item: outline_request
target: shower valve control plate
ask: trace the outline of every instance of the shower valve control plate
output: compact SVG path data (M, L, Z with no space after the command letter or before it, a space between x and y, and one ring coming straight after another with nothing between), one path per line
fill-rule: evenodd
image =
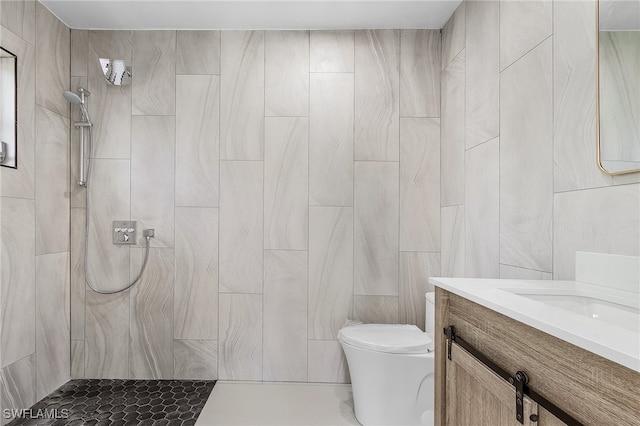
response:
M120 245L135 245L137 240L136 237L137 226L136 221L113 221L113 244Z

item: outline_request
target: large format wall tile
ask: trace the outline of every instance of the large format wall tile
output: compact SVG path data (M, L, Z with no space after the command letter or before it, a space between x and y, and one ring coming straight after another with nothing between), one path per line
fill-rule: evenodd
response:
M501 73L501 86L500 103L501 107L500 142L500 263L543 271L551 271L552 265L553 160L552 43L549 39Z
M86 218L85 209L71 208L70 248L70 317L71 327L70 331L72 340L83 340L85 333L85 295L86 291L85 276L85 246Z
M554 3L554 56L553 61L554 75L554 191L559 192L607 185L611 183L611 177L601 172L596 166L596 128L595 119L596 89L595 85L596 65L594 58L596 52L595 7L592 1L561 2Z
M218 345L217 341L213 340L174 340L174 378L180 380L214 380L218 378L217 367Z
M261 380L262 376L263 302L262 295L254 294L220 294L220 321L218 357L219 363L219 379L224 380Z
M265 250L264 276L263 373L263 381L307 381L307 294L308 256L306 251Z
M35 195L35 107L34 101L35 97L35 48L3 27L0 27L0 38L4 48L17 55L17 66L19 70L17 77L17 114L18 126L17 169L0 167L1 182L0 187L0 194L5 197L26 198L33 199Z
M98 158L130 158L132 95L132 86L128 85L116 87L107 85L98 58L123 59L127 65L132 63L132 43L133 35L132 31L89 31L90 46L88 58L88 79L91 95L87 102L90 115L96 117L92 132L92 136L94 143L94 156Z
M174 315L173 319L174 327L173 335L175 339L193 339L216 340L218 331L218 210L211 208L176 208L175 287Z
M176 74L199 75L203 75L220 74L220 43L221 31L197 31L189 30L187 31L177 31L176 36Z
M0 15L1 19L1 25L5 27L30 44L35 44L36 25L35 6L37 2L33 1L11 1L2 3L2 10Z
M37 377L36 382L36 394L38 401L70 379L70 334L69 313L70 301L69 274L69 252L36 256L36 284L37 292L36 313L37 317L36 328Z
M466 151L466 163L465 206L466 212L465 225L466 251L465 272L468 277L479 278L499 278L500 246L500 205L499 201L500 173L500 140L496 138Z
M41 3L37 2L36 7L36 38L35 42L36 48L36 87L35 100L36 104L44 107L64 117L68 117L69 111L68 103L60 91L69 87L70 56L70 30L47 9Z
M395 162L356 162L355 166L354 191L355 195L354 222L354 294L363 295L398 296L398 229L399 211L398 207L399 191L399 165Z
M35 276L35 209L33 200L18 199L2 197L1 214L1 232L0 236L1 246L1 309L2 315L0 343L0 357L3 368L11 364L35 351L35 326L36 299Z
M36 106L36 153L36 254L40 254L69 251L69 200L68 196L69 188L69 120L40 106Z
M441 83L442 87L441 134L441 206L449 206L464 203L464 183L465 119L465 51L463 50L443 71Z
M129 246L117 246L112 243L112 236L111 229L113 220L128 220L130 216L130 160L105 160L99 159L92 162L92 183L88 188L88 203L90 210L88 230L89 234L86 272L88 281L97 289L105 291L120 289L126 285L129 275Z
M264 249L283 249L306 250L308 246L308 134L309 127L307 118L290 117L268 117L265 123L264 201L265 231Z
M174 249L157 249L150 249L147 267L139 281L130 291L130 306L131 324L129 369L131 378L138 379L168 379L173 378L173 326L174 260ZM132 282L138 275L143 261L145 249L133 249L132 256L130 278Z
M354 32L342 30L340 31L310 31L310 72L354 72Z
M308 339L335 339L339 330L352 313L353 281L353 208L345 207L310 207L309 248L309 306Z
M311 74L310 83L311 103L310 107L309 156L309 205L330 205L337 206L344 205L349 206L353 205L353 170L354 148L353 136L354 74L328 73L324 74Z
M85 370L85 378L99 378L120 379L129 378L129 344L130 302L129 291L108 295L99 294L88 290L86 298L86 311Z
M176 31L134 31L133 36L132 79L132 114L137 115L175 115L175 85Z
M33 405L38 399L36 396L36 354L34 353L21 359L18 361L2 368L0 376L0 383L1 405L3 410L20 409L24 409ZM3 415L2 420L2 424L8 423L10 419L5 419Z
M70 69L72 77L87 77L88 75L89 41L89 30L80 30L72 29L70 36Z
M85 344L84 340L72 340L71 343L70 355L71 359L70 366L70 375L71 379L85 379L85 363L84 354Z
M521 268L507 265L500 265L500 279L514 279L537 280L553 280L553 274L549 272L536 271L534 270Z
M640 184L634 184L554 194L554 279L565 280L575 280L575 251L582 251L636 256L640 256Z
M249 161L222 161L221 166L221 187L219 247L219 277L220 291L227 292L262 293L263 261L263 235L264 231L263 216L263 162Z
M428 291L434 291L433 286L428 282L429 277L441 276L440 253L400 252L400 273L398 323L415 324L424 330L425 324L425 305L426 307L425 294Z
M441 45L440 30L401 30L400 59L400 99L399 112L401 117L440 117L440 83L441 65L440 61Z
M264 101L264 37L264 31L223 31L221 35L221 81L220 104L220 150L221 158L227 160L263 160Z
M501 0L500 5L500 70L504 69L552 34L552 0L533 0L515 1Z
M400 34L398 30L367 30L355 32L355 160L397 161L399 149L399 78Z
M155 228L155 236L151 241L153 246L174 247L174 178L175 156L175 117L149 116L135 116L132 123L131 182L131 214L132 220L138 220L138 244L145 245L141 230L148 228Z
M309 100L309 31L266 31L265 36L265 116L308 116Z
M466 5L466 86L465 111L466 145L467 149L498 136L500 119L499 108L499 53L500 7L498 1L468 1Z
M465 277L465 205L456 205L441 208L441 276L446 277Z
M440 119L402 118L400 124L400 225L399 248L403 251L440 251Z
M338 341L317 340L309 340L309 351L308 378L309 382L349 383L349 374L347 362L340 344Z
M360 321L364 323L387 324L394 324L398 323L398 296L354 296L354 320Z
M176 131L179 141L176 148L175 204L181 206L218 207L219 169L219 77L211 75L190 76L176 76Z
M452 16L442 29L442 68L444 69L448 67L450 63L465 47L466 23L466 8L467 2L463 1L454 12ZM442 98L445 99L444 92Z

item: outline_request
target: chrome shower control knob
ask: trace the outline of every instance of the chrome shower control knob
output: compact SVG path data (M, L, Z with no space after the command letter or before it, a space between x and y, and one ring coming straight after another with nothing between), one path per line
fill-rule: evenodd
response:
M113 221L113 244L120 245L124 244L128 245L132 245L136 244L137 239L136 230L136 221Z

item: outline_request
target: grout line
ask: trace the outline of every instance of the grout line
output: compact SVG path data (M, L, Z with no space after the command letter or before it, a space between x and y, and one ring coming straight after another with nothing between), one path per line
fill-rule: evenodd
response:
M514 65L522 60L535 50L541 45L550 39L553 39L553 32L546 37L521 55L504 68L499 71L501 75L504 71L505 71L510 68Z
M498 132L496 137L498 138L498 186L497 190L498 194L498 233L497 237L498 253L497 251L498 259L498 278L501 278L500 267L500 261L502 253L501 235L502 215L502 207L501 193L502 181L501 177L502 161L502 156L501 117L502 116L501 109L501 92L502 80L500 74L500 68L501 34L500 26L501 18L500 5L498 5L498 23L497 28L498 36L497 69L498 91Z
M266 77L267 65L267 32L262 30L263 38L263 93L263 115L262 138L263 142L262 157L262 240L261 244L262 262L262 278L261 307L262 311L261 326L261 367L259 375L261 381L264 381L264 375L265 353L264 349L265 331L265 306L264 302L266 265L265 262L265 252L264 250L266 238L265 213L265 184L265 169L267 145L266 130L267 123L266 114L267 89L266 85L267 81Z
M134 40L135 36L135 32L131 32L131 59L132 73L130 90L131 94L130 99L130 114L131 114L129 134L129 218L130 221L132 218L132 210L133 200L132 187L133 147L134 143L133 136L133 124L134 120L133 113L133 105L134 101L133 92L134 79L136 74L133 69L135 54L134 48L135 44ZM129 316L127 320L128 339L127 358L127 377L131 379L132 363L132 335L131 331L132 323L131 306L132 302L131 297L131 289L127 289L126 293L128 305L128 310ZM127 246L128 256L128 268L127 281L131 274L131 248Z
M219 377L220 371L221 347L222 349L221 339L220 296L220 223L221 201L221 191L222 187L221 180L221 108L222 95L221 93L222 83L222 63L223 59L222 50L222 32L220 30L218 40L218 49L219 55L218 62L219 72L217 98L218 102L217 150L218 156L218 178L217 182L218 208L216 216L216 236L217 240L216 253L217 257L216 262L216 298L217 304L216 309L217 327L215 332L217 344L216 347L216 378Z
M398 30L398 108L398 169L397 180L398 190L396 202L397 202L397 222L396 247L397 251L396 256L396 293L397 301L396 305L397 313L395 323L400 323L400 310L401 302L400 297L402 284L401 279L401 254L400 249L402 228L401 224L402 204L402 193L403 191L401 182L402 170L402 127L403 121L400 116L400 111L402 103L402 86L401 82L402 76L402 50L403 30ZM415 40L417 40L417 34Z
M551 68L550 72L551 82L551 123L551 152L550 156L551 178L551 193L550 197L551 205L550 229L551 233L551 256L550 260L552 279L553 279L555 252L555 244L556 240L555 235L555 198L554 194L555 186L555 142L556 136L555 121L555 104L556 100L555 91L555 51L556 37L554 37L555 13L555 6L552 1L551 8L551 59Z
M310 250L311 246L310 229L310 194L311 190L310 185L310 162L311 121L311 57L312 53L311 46L311 39L313 32L309 30L308 37L308 66L309 74L307 80L307 92L308 96L307 103L307 174L307 207L306 211L307 217L307 231L306 278L306 300L305 323L305 344L306 348L305 359L306 368L305 375L305 381L309 381L309 370L310 366L309 361L309 309L310 287Z
M552 274L552 272L531 268L514 265L509 264L500 262L499 265L523 270L535 272L539 273Z
M356 235L355 231L356 203L356 194L355 190L356 186L356 125L357 117L356 106L357 102L356 98L357 72L357 39L358 34L362 34L362 31L354 31L353 36L353 48L354 52L353 77L352 118L351 140L352 142L352 162L351 166L352 170L351 193L352 205L351 223L352 239L352 251L351 266L352 270L350 303L349 310L349 315L351 319L355 319L355 298L356 276L356 252L355 247Z
M178 163L177 165L178 115L178 107L177 103L178 93L178 78L176 70L177 66L178 44L177 46L178 31L174 31L174 51L173 70L174 94L173 98L174 104L174 109L173 156L173 195L172 199L173 223L173 241L172 272L171 277L172 281L171 286L171 298L172 306L169 314L171 318L170 323L171 332L170 336L171 342L171 365L172 367L170 377L175 380L176 363L175 350L176 329L175 324L176 293L177 271L176 252L177 254L176 233L177 235L176 219L177 175Z

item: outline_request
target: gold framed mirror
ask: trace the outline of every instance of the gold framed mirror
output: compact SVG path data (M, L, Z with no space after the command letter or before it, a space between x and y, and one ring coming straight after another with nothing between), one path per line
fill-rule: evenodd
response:
M596 33L597 99L596 105L597 141L597 162L600 169L607 174L613 175L640 172L640 0L597 0L596 5Z

